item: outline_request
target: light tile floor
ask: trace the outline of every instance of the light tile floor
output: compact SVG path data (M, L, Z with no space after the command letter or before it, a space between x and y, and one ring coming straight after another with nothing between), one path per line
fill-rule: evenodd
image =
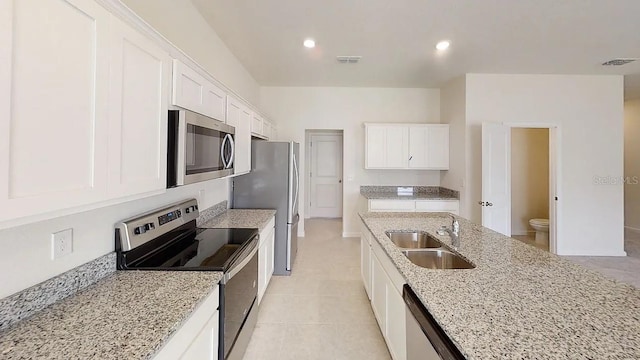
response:
M306 238L300 238L297 257L293 265L293 272L291 277L274 276L260 305L258 322L244 358L245 360L268 359L302 359L306 360L323 359L380 359L389 360L390 356L373 314L360 277L360 245L358 238L341 238L341 220L313 219L305 221Z
M627 253L627 257L594 257L572 256L566 256L565 258L585 266L596 270L604 274L621 282L635 286L636 288L640 288L640 232L625 229L625 250Z
M592 269L596 270L609 277L634 286L640 289L640 232L625 229L625 250L628 256L626 257L604 257L582 256L563 256L567 259ZM533 236L520 236L514 235L513 238L548 252L548 246L537 244Z

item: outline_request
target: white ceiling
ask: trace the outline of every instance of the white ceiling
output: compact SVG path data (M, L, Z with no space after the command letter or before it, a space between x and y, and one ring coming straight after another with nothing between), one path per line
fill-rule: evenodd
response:
M314 0L287 0L267 1L245 0L191 0L232 51L262 86L438 87L451 78L467 73L617 74L624 75L639 74L625 77L627 99L640 96L640 61L618 67L602 67L600 63L615 58L640 58L640 0ZM335 57L339 55L359 55L363 57L359 64L338 64ZM453 45L446 53L437 53L434 46L441 39L449 39ZM301 44L306 37L315 38L317 45L315 49L306 49Z

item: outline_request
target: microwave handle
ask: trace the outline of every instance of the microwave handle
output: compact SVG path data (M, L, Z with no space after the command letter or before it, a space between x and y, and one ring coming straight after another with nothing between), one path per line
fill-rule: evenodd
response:
M222 159L224 169L226 169L230 168L233 162L234 154L234 142L232 137L231 134L226 134L221 145L220 154L221 152L221 161ZM225 148L228 142L229 144L230 142L231 149L231 153L228 160L225 156Z
M227 168L231 168L234 162L235 156L235 142L232 135L231 134L227 134L226 137L228 137L228 140L231 147L231 151L230 155L228 160L227 158Z

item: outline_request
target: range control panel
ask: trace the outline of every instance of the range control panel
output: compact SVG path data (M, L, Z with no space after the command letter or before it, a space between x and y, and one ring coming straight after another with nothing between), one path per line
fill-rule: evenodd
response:
M128 219L116 224L116 228L120 235L120 240L122 251L128 251L160 236L190 221L197 219L199 215L198 205L196 199L192 199L173 204L166 207L149 212L134 218Z

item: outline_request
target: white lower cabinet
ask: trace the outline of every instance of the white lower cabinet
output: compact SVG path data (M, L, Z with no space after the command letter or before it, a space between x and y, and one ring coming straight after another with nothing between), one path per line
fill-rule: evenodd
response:
M372 199L368 201L368 211L373 212L448 212L459 216L459 200L404 200L382 199Z
M366 228L362 224L361 239L361 274L367 296L370 300L372 299L371 292L372 285L371 270L371 256L372 258L370 241L371 241L369 234Z
M186 360L218 360L219 330L219 286L217 286L213 292L204 300L180 328L176 331L165 345L161 348L153 359L156 360L173 360L177 359Z
M373 311L393 360L406 360L406 319L405 305L402 296L403 277L395 267L382 248L373 237L373 236L363 224L361 243L361 248L364 259L365 253L369 253L369 263L365 260L361 262L364 285L370 297Z
M263 296L273 275L274 265L275 226L275 218L272 218L266 227L261 231L260 235L258 255L258 304L260 303Z

